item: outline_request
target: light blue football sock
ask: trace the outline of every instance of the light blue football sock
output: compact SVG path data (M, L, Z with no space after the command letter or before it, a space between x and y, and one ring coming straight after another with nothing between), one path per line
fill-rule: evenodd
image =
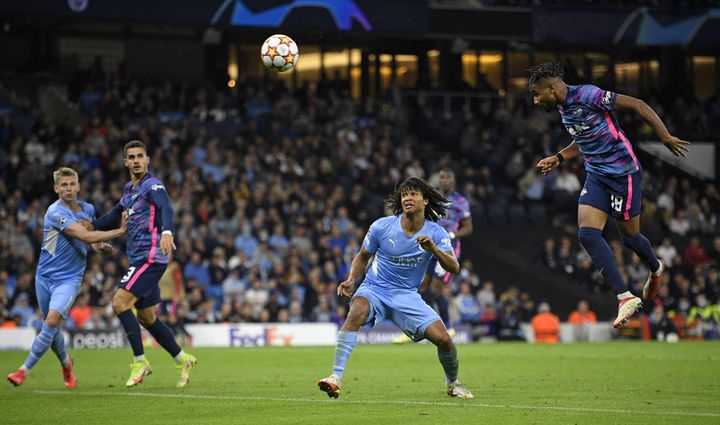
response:
M69 357L66 351L64 337L62 331L58 330L55 335L52 341L51 347L53 351L56 355L58 359L64 367L69 367Z
M438 357L441 364L444 370L446 377L446 384L449 384L457 380L458 372L459 362L457 358L457 352L455 347L450 351L443 351L438 348Z
M343 373L347 362L357 342L358 332L345 331L339 330L337 336L336 347L334 359L333 373L339 377L342 378Z
M31 350L24 364L25 368L28 370L32 369L40 359L47 351L50 347L56 334L58 331L58 327L51 327L44 323L43 323L41 331L35 339L32 345Z

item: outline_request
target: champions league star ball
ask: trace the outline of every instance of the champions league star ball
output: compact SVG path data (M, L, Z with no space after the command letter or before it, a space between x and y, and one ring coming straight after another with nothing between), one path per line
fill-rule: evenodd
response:
M281 34L275 34L266 39L261 48L261 59L265 67L270 70L276 72L284 72L290 70L298 63L299 57L298 45L288 36Z

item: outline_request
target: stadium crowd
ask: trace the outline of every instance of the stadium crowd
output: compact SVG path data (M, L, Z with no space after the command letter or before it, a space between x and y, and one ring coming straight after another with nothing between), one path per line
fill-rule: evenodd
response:
M322 80L313 90L306 85L292 93L277 81L247 80L232 90L174 84L142 85L128 78L122 69L109 76L97 67L77 75L67 86L84 117L80 122L36 114L22 107L0 117L0 325L38 326L33 280L42 236L43 214L56 195L52 191L51 171L62 164L80 172L81 198L94 204L99 216L118 201L128 177L122 162L122 145L135 138L150 146L151 172L163 180L175 207L177 251L161 283L164 315L180 332L186 323L225 322L342 322L347 308L335 294L336 285L344 276L370 222L385 214L382 201L397 181L412 175L435 180L437 171L448 166L456 170L459 191L469 198L477 222L519 222L565 224L573 219L563 211L573 211L583 175L580 162L567 163L559 173L544 178L533 167L539 158L553 153L569 140L555 117L533 109L524 101L509 103L490 97L451 117L419 98L404 99L391 89L385 98L360 103L349 97L347 80ZM701 191L687 178L678 178L658 161L646 169L647 190L643 222L657 231L647 235L659 242L665 235L718 234L718 190L710 183ZM501 292L490 282L482 282L471 261L461 261L462 270L445 289L456 322L483 325L486 332L507 339L521 338L519 323L530 320L537 310L529 295L500 282ZM109 300L127 266L123 242L114 242L116 255L107 260L91 253L81 291L65 325L69 328L100 329L117 326ZM672 257L671 285L663 293L661 304L667 309L700 307L699 294L705 294L708 303L717 303L717 270L700 261L695 241L682 254ZM662 109L660 101L651 99L657 110L682 110L684 114L663 117L678 133L702 138L717 129L717 103L690 102L691 107ZM548 266L577 276L582 282L598 282L588 259L563 237L557 250L549 240L543 258ZM649 136L648 129L631 120L624 128L633 141ZM644 273L636 259L622 259L632 283ZM718 261L719 239L707 257Z

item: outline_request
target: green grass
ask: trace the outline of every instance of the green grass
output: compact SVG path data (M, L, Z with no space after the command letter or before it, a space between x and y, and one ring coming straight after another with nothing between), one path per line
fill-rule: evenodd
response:
M7 382L0 386L1 423L67 424L118 423L148 424L165 423L218 424L224 423L343 424L527 424L531 423L628 424L685 424L720 423L720 345L716 343L685 343L673 344L616 342L612 343L542 346L514 343L459 346L460 378L476 394L473 400L450 399L444 392L444 380L434 347L427 345L387 346L357 346L349 363L339 400L332 400L316 389L316 380L328 375L332 364L333 348L284 348L192 349L199 360L187 389L177 390L174 386L176 375L169 356L157 348L147 351L155 371L140 386L125 390L130 350L74 351L79 385L75 391L64 390L57 361L51 352L46 355L21 387L15 388ZM0 364L7 374L24 361L25 352L0 352Z

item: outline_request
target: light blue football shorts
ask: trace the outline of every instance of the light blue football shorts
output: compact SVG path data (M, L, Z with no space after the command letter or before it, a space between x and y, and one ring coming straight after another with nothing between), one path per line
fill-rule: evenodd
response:
M81 281L80 280L74 281L54 282L36 275L36 291L38 303L44 318L48 314L50 310L57 310L62 316L66 320L69 311L73 304L79 290Z
M441 320L438 314L424 302L419 293L413 289L389 289L372 285L362 284L353 297L362 297L367 299L370 305L370 311L366 325L374 325L388 319L394 323L409 337L416 342L420 341L425 338L424 334L427 328L433 323Z

